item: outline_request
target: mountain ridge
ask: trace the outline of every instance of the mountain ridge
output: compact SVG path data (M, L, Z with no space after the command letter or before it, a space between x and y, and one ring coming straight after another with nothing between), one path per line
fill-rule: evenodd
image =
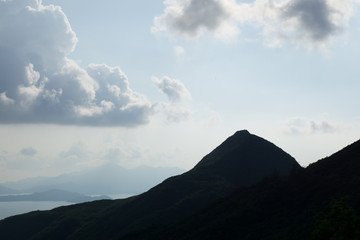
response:
M319 238L314 232L319 231L316 227L318 216L324 216L334 202L338 204L344 202L349 205L340 205L345 211L336 214L348 214L351 208L357 215L342 220L345 224L329 225L331 219L325 219L327 226L324 230L328 232L334 231L337 235L336 228L346 228L348 224L360 230L360 193L358 189L360 182L360 139L333 154L310 165L304 169L298 169L286 177L271 176L249 188L240 188L233 193L185 219L179 223L165 227L158 231L146 231L137 233L137 237L148 235L148 239L206 239L239 239L248 240L252 239L275 240L332 239L360 239L360 233L353 232L345 233L349 236L338 235L334 237L329 233L324 238ZM227 211L231 208L231 214Z
M254 183L265 176L276 172L281 175L288 174L292 168L301 168L294 158L274 144L258 136L252 134L245 130L240 130L228 138L221 144L203 158L201 160L191 171L196 171L200 170L211 171L211 174L219 173L227 178L231 182L237 185L242 184L249 185ZM239 174L245 176L239 178Z
M168 178L145 193L124 200L108 201L99 201L55 209L51 211L26 214L0 221L0 231L10 234L8 229L12 229L20 223L29 224L29 220L43 224L33 225L27 232L23 232L13 239L22 239L36 236L39 239L56 239L61 232L62 239L218 239L222 237L229 239L236 237L242 239L306 239L313 229L315 215L327 208L332 200L348 196L354 209L360 209L360 195L357 190L360 183L358 173L360 169L360 141L350 145L327 158L321 160L305 168L301 168L290 155L266 140L244 131L240 131L231 136L200 161L204 161L186 173ZM288 163L286 169L288 174L283 174L273 165L269 169L265 163L266 175L251 183L234 181L232 174L228 174L228 168L219 167L220 161L235 168L239 166L245 167L243 160L250 164L249 170L258 171L261 167L251 165L255 162L262 166L267 159L273 163L277 163L279 155ZM238 144L232 145L234 138ZM212 159L209 165L206 159Z

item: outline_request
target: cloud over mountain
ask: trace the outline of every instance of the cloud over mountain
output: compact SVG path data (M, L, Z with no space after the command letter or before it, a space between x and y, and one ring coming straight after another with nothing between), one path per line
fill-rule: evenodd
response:
M335 124L324 120L322 121L316 121L310 120L303 118L297 117L299 118L294 118L287 121L284 131L287 134L293 135L306 134L326 134L333 133L339 130L339 127Z
M262 36L264 36L264 44L271 46L279 46L285 41L304 44L310 46L318 46L326 44L332 41L333 37L342 32L352 14L351 6L357 2L353 0L282 0L278 1L270 0L256 0L250 3L243 3L232 0L213 0L209 1L197 0L174 0L172 1L165 1L165 9L163 14L154 18L153 32L168 31L175 35L189 37L198 37L206 33L214 34L214 36L226 39L232 37L237 36L243 26L246 24L262 29Z
M169 98L170 103L163 102L159 104L162 108L166 115L168 121L173 122L177 122L188 119L191 114L191 111L180 104L183 102L191 99L191 95L189 91L182 82L176 79L173 79L167 76L164 76L160 79L154 76L152 79L154 83L158 88L162 92Z
M152 106L145 96L132 90L125 74L117 67L111 67L104 64L91 64L85 69L81 67L74 61L67 57L75 48L78 40L66 16L60 7L51 5L43 5L41 1L27 1L23 0L15 1L0 1L0 123L43 123L81 125L118 126L134 126L147 123L152 112Z
M190 93L183 83L178 80L170 78L171 77L165 76L163 78L159 79L155 77L152 78L155 84L163 93L167 95L167 96L171 102L176 102L190 99L191 97Z

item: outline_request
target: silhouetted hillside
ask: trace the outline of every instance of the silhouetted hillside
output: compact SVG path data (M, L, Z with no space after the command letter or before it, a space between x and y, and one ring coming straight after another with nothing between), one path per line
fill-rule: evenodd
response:
M36 239L308 239L315 227L314 217L322 211L326 212L332 201L346 197L348 202L355 210L359 209L359 165L360 142L355 143L330 157L313 164L306 169L302 169L292 157L271 143L246 131L239 131L206 156L189 172L168 179L141 195L127 199L114 201L100 201L60 208L50 211L32 213L6 219L0 222L0 230L4 235L13 239L26 239L32 237ZM24 231L14 233L11 229L24 228Z
M360 140L334 154L311 165L307 168L294 171L289 177L272 176L251 187L242 187L228 197L220 200L177 224L169 225L159 230L153 230L136 234L136 240L146 235L148 239L260 239L264 240L315 239L360 239L360 145ZM321 224L317 223L319 216L323 217ZM335 203L336 209L330 209Z

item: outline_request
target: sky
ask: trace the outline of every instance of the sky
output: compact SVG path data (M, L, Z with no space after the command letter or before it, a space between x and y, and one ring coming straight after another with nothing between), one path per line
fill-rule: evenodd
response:
M359 64L360 60L360 0L136 0L128 1L108 0L104 1L66 0L0 0L0 183L36 176L53 176L112 163L129 168L142 165L179 167L188 170L228 137L238 130L245 129L272 142L293 156L303 167L330 155L360 138Z

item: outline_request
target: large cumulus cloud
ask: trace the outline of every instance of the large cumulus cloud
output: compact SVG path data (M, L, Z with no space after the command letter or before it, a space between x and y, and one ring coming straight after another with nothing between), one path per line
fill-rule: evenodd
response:
M260 27L265 44L272 46L280 45L285 41L287 41L304 44L311 47L329 44L337 34L341 33L346 26L348 20L352 14L352 7L356 0L256 0L247 3L233 0L213 0L209 1L199 0L172 0L170 1L165 1L165 9L163 14L154 18L153 32L168 31L175 35L195 38L200 36L205 33L209 33L221 38L225 38L237 36L244 24L249 24L253 26Z
M43 5L41 1L29 0L20 0L14 1L6 0L0 2L0 123L41 123L110 126L114 125L123 126L134 126L148 122L153 107L145 97L130 88L128 79L119 67L112 67L102 64L91 64L85 69L81 68L76 62L67 57L75 48L78 40L66 16L59 6Z

